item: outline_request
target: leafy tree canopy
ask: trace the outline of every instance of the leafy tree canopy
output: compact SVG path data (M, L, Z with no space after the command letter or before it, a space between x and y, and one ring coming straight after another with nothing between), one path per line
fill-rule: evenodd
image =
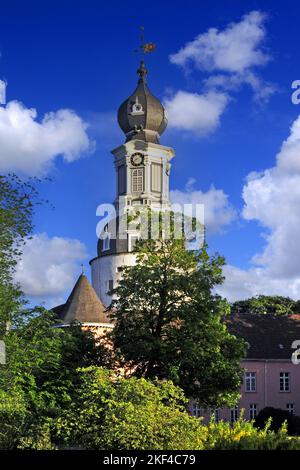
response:
M297 312L297 302L296 302L288 297L278 296L259 295L248 299L234 302L231 306L231 310L233 314L241 314L246 313L261 314L284 315L288 315Z
M183 388L187 395L195 398L204 406L220 406L235 402L241 377L240 359L245 353L244 342L230 334L227 330L223 319L229 311L228 303L213 292L214 287L223 282L222 269L225 260L218 255L209 257L206 245L197 251L190 251L186 249L182 239L164 238L157 240L141 240L136 244L137 265L122 269L122 279L113 293L117 299L112 302L113 318L116 324L111 336L118 354L134 376L150 378L157 377L170 379Z
M8 323L14 321L14 316L18 311L23 302L22 294L19 287L14 284L13 277L15 267L27 237L31 234L33 226L32 221L33 212L35 204L41 203L38 197L38 192L36 188L36 180L32 179L25 181L21 180L18 176L12 174L5 176L0 174L0 277L0 321L2 333Z
M81 446L86 449L145 450L150 449L194 449L202 447L201 421L191 417L186 412L184 406L186 400L181 390L168 381L157 381L153 383L144 379L130 378L126 379L118 377L112 372L101 368L91 367L81 370L82 378L81 385L78 389L76 399L65 413L57 421L57 433L64 444L70 446Z

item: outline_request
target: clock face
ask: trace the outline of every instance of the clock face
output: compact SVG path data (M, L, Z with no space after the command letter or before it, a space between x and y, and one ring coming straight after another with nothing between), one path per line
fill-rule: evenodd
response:
M139 153L134 153L131 157L131 163L132 165L137 166L141 165L143 162L143 154Z

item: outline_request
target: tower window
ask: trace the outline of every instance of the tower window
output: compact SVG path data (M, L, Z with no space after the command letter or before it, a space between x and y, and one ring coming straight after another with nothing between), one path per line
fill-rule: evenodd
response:
M108 226L107 224L104 228L104 231L102 245L102 251L106 251L110 249L110 235L108 231Z
M144 183L144 175L143 168L137 168L132 170L132 192L134 193L138 193L143 191Z
M133 235L129 235L129 244L128 248L130 252L134 250L135 246L136 243L139 238L138 236Z
M113 280L109 279L111 280L107 280L105 283L106 285L106 289L107 293L111 291L114 287L113 282Z

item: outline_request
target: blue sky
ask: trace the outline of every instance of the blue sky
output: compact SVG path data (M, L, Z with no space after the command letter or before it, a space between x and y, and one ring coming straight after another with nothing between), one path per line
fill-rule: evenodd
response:
M138 46L140 25L144 25L146 40L157 43L157 51L145 59L149 74L148 83L153 93L166 103L170 116L170 125L160 142L174 148L176 153L171 172L171 188L183 200L210 200L212 222L208 237L211 252L218 251L225 256L228 263L226 284L221 292L232 299L260 293L276 293L300 298L300 269L294 261L300 253L295 241L300 230L300 213L298 208L298 169L295 159L300 149L297 121L300 107L291 102L291 83L300 78L300 49L297 44L300 8L295 1L205 1L179 0L143 2L99 1L9 1L1 4L0 59L0 79L7 81L6 94L9 118L27 115L13 126L11 139L7 144L7 118L4 104L0 116L0 171L14 170L21 174L40 173L51 177L53 182L41 184L41 194L53 204L39 208L35 217L35 245L30 246L17 275L26 293L37 301L57 302L63 300L79 273L81 262L89 275L88 260L96 254L96 208L98 204L112 201L115 194L115 175L110 150L124 142L116 121L117 107L135 88L138 57L134 50ZM244 40L249 57L240 63L235 54L239 40L242 49ZM44 115L51 112L50 121L38 129L32 123L42 123ZM207 30L217 28L211 35L215 49L210 51ZM199 56L193 56L185 46L192 41ZM276 156L291 133L291 138L283 149L276 167ZM60 126L61 138L56 137L55 125ZM221 76L222 83L212 85L212 81ZM248 180L250 172L262 172ZM23 140L29 139L28 148L24 150ZM38 116L28 116L32 107ZM210 107L203 115L202 104ZM16 108L8 109L14 99ZM191 118L191 104L196 106ZM215 112L207 122L207 114Z

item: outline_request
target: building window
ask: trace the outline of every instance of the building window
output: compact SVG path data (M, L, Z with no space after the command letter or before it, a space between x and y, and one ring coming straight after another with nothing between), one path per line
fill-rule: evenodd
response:
M213 410L212 410L211 414L211 418L217 423L219 422L220 418L219 413L219 409L215 409Z
M128 250L131 251L129 252L134 251L136 243L139 239L139 237L135 235L129 235L129 243Z
M137 168L132 170L132 192L135 193L139 193L143 191L144 183L144 172L143 168Z
M106 283L106 287L107 293L111 290L113 289L113 280L107 280Z
M102 251L106 251L110 249L110 235L108 231L108 223L104 228L103 238L102 245Z
M290 373L288 372L280 372L280 391L283 392L289 392L290 390Z
M292 415L296 414L295 413L295 410L294 403L287 403L286 407L288 412Z
M245 377L245 391L248 392L256 392L256 372L246 372Z
M238 420L239 414L239 409L237 405L233 408L231 408L230 413L230 419L231 423L233 423Z
M249 409L249 419L252 420L256 418L257 414L257 405L255 404L250 404Z
M200 418L201 414L201 409L198 404L194 403L192 407L192 416L197 417L195 418Z

